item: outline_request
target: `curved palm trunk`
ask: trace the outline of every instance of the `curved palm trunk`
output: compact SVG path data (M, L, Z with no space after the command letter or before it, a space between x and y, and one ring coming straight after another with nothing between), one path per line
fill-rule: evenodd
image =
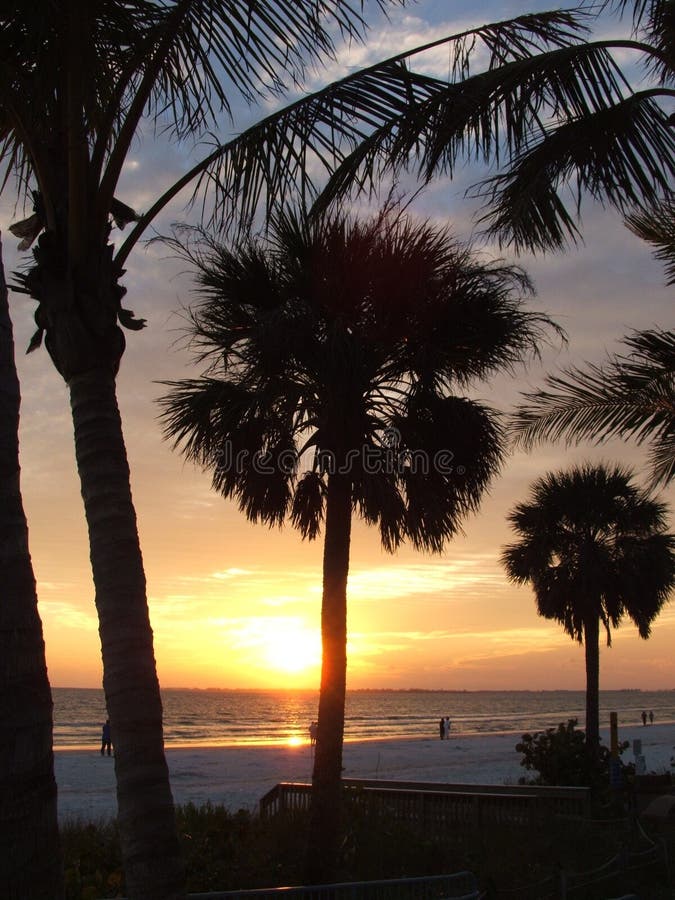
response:
M0 582L3 586L0 604L0 881L3 896L13 900L59 900L63 895L62 872L57 817L57 793L54 775L52 743L52 701L47 671L41 621L38 613L36 587L28 543L28 529L21 496L18 434L20 406L20 389L15 364L12 328L0 248Z
M146 597L146 584L131 493L128 468L113 374L102 368L75 375L68 380L73 418L77 462L88 527L102 650L105 694L115 752L119 825L128 897L132 900L173 900L184 896L184 878L179 852L173 805L163 744L162 711Z
M586 678L586 744L589 752L592 756L597 756L600 738L599 733L599 621L597 617L589 616L584 622L584 635Z
M345 708L347 659L347 585L351 524L351 486L348 476L334 473L328 479L323 564L323 591L321 617L322 647L322 662L317 735L314 764L310 831L307 862L307 879L310 884L326 883L336 879L343 823L342 808L342 760Z

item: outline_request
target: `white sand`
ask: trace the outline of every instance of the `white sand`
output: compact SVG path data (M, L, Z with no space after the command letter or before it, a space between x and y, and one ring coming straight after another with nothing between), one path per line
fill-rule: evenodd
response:
M490 784L515 783L525 771L515 750L520 734L478 736L452 734L447 742L436 739L389 740L347 743L344 749L344 777ZM187 802L223 804L232 810L256 808L260 798L280 781L311 781L312 752L308 744L302 746L210 747L166 749L174 798L179 805ZM62 819L78 818L92 820L114 817L116 809L114 759L101 757L96 747L90 751L63 750L55 752L55 767L59 793L59 814ZM626 762L633 762L632 741L640 738L648 772L662 773L670 770L670 761L675 752L675 724L619 728L619 739L631 742L622 758ZM607 733L603 732L603 743L609 742Z

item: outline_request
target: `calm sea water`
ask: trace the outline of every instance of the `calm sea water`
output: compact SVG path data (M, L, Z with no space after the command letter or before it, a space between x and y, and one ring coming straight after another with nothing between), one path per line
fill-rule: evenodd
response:
M348 691L345 730L346 740L437 737L439 717L449 715L453 733L521 733L548 728L575 717L583 728L585 696L583 691L452 692L454 691ZM318 694L314 691L263 691L165 690L163 694L165 739L168 746L229 745L287 743L295 738L306 739L308 725L317 716ZM54 688L55 748L87 747L100 741L101 725L106 716L103 690ZM617 711L620 725L639 724L642 710L653 710L656 723L675 723L675 691L605 691L600 694L601 726L608 727L610 711Z

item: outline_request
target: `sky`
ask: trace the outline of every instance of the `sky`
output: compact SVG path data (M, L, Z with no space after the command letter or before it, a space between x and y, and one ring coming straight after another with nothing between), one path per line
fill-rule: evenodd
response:
M159 382L199 374L182 340L185 307L191 303L191 276L160 242L136 248L126 266L127 305L149 322L141 333L128 332L118 389L145 567L160 684L164 687L235 688L319 688L322 541L304 542L290 526L273 530L248 523L234 504L211 492L209 475L187 463L162 439L156 400L164 391ZM348 592L348 688L413 688L457 690L584 689L584 649L570 640L556 623L538 617L531 588L510 585L499 562L500 550L513 539L505 517L514 504L525 499L532 482L542 474L591 459L631 465L644 484L646 450L615 440L601 447L544 444L531 453L513 452L476 514L464 522L464 532L438 556L421 554L406 546L390 556L380 546L376 529L354 522ZM15 293L10 299L22 392L21 445L22 486L52 686L96 687L101 685L101 660L85 523L75 465L67 391L44 351L23 355L33 330L33 301ZM542 347L541 361L476 386L473 395L507 412L522 392L539 386L546 372L586 362L601 363L634 328L673 327L673 294L650 250L626 229L615 212L587 204L583 213L584 245L561 255L519 258L538 288L527 308L544 311L567 331L568 343ZM364 46L341 49L337 60L308 78L308 88L318 87L351 70L464 28L524 12L522 5L488 0L479 5L447 0L423 0L391 11L386 22L367 1L366 16L374 25ZM675 689L675 607L671 600L654 624L651 638L644 642L628 620L614 633L612 648L601 648L601 688ZM196 148L170 145L147 127L131 151L117 197L141 211L198 158ZM467 167L453 181L438 179L412 202L411 213L451 225L459 240L472 236L471 204L463 194L474 173ZM21 216L8 194L0 206L6 270L9 276L20 261L7 226ZM156 223L161 234L175 221L197 222L195 212L184 209L185 195ZM264 113L236 107L234 125L223 124L223 139ZM447 74L447 51L437 51L424 61L429 71ZM603 34L626 34L629 25L612 20L603 25ZM675 487L659 495L675 510ZM499 253L494 247L481 246L486 259Z

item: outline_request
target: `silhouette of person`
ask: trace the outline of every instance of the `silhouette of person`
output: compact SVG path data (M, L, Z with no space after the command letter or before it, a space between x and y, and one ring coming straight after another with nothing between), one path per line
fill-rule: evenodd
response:
M441 717L439 724L439 736L441 740L445 740L445 717Z
M310 746L313 748L316 742L318 725L316 721L314 721L309 725Z
M649 713L649 720L650 724L653 724L654 722L654 715L653 710L650 710Z
M111 756L111 749L112 745L110 723L109 719L106 720L102 727L101 752L102 757L107 752L107 756Z
M643 723L643 726L646 726L647 720L647 715L646 711L643 710L641 714L641 718Z

